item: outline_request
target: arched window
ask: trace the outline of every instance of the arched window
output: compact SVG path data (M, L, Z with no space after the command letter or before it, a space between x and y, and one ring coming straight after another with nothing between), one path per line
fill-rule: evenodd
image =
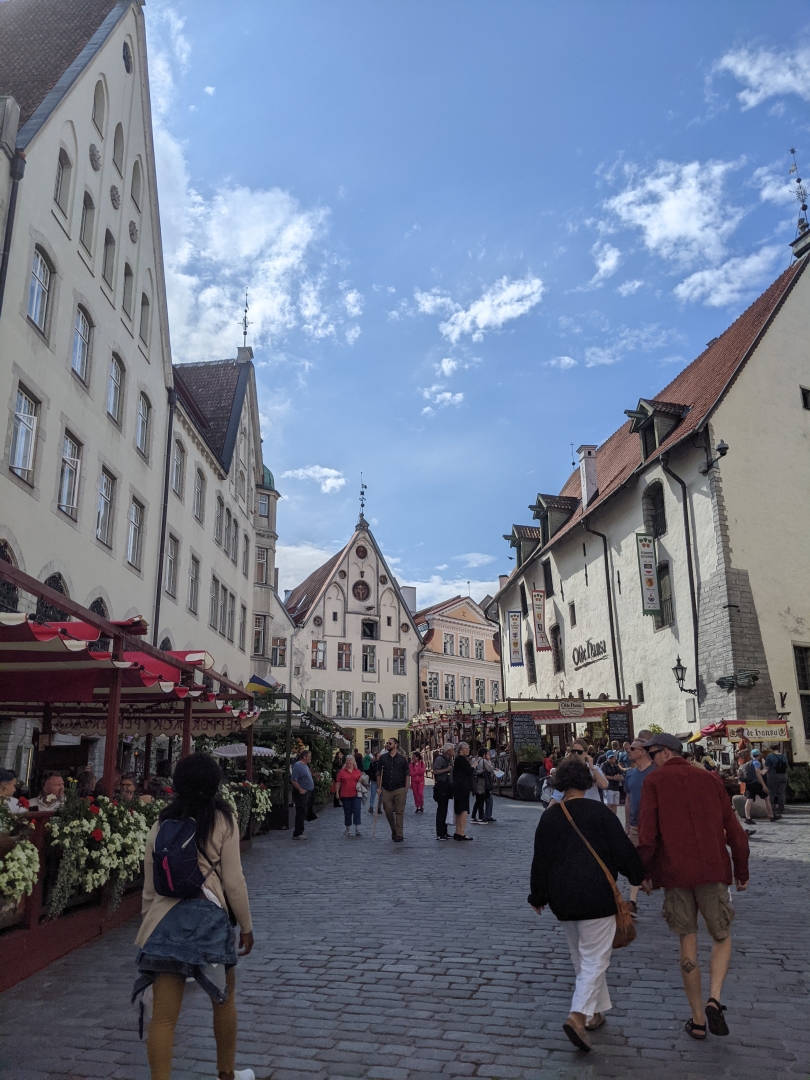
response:
M92 331L90 320L82 307L78 307L75 322L73 347L71 361L72 369L82 380L86 382Z
M234 514L232 529L232 543L230 553L232 561L236 564L238 561L239 535L239 529L236 516Z
M139 395L136 434L136 447L145 457L148 453L149 439L149 433L151 410L150 402L145 394Z
M105 98L103 82L99 79L95 87L92 114L92 120L100 134L104 136L105 110Z
M123 42L122 56L126 72L131 75L134 66L131 48L129 42L127 41Z
M122 304L124 310L127 316L131 318L133 309L134 291L134 275L131 266L125 262L124 273L124 282Z
M172 466L172 487L174 491L178 496L182 496L183 491L185 467L185 452L182 445L179 441L175 441Z
M114 136L113 153L113 162L117 169L119 174L123 175L124 143L124 133L122 124L120 122L116 127Z
M32 267L28 306L28 314L31 319L40 330L45 331L48 311L50 292L51 268L42 251L38 248L35 249Z
M142 173L140 163L137 159L133 166L131 184L131 197L139 211L141 207L142 191Z
M205 479L201 470L197 469L195 475L195 482L193 511L195 518L202 523L204 519L205 491Z
M659 481L655 481L646 488L643 497L642 504L645 528L655 537L663 536L667 530L663 484Z
M148 344L149 332L150 310L150 305L149 300L146 294L142 293L140 314L139 335L144 344Z
M94 227L95 208L93 200L89 193L85 192L83 199L83 203L79 237L80 241L87 251L90 251L92 243Z
M113 354L111 358L108 382L107 411L110 417L117 422L120 422L121 414L121 406L123 394L124 372L123 364L117 355Z
M16 587L3 579L0 579L0 612L16 612L18 608L19 593ZM17 565L10 547L6 541L0 541L0 560L13 566Z
M224 507L224 503L222 498L218 495L216 502L215 526L214 533L215 539L217 543L222 543L223 533Z
M230 510L226 509L224 517L224 540L223 545L226 553L230 553L231 546L232 516Z
M115 241L111 232L106 230L105 237L102 270L102 276L106 283L112 287L113 283L115 255Z
M64 149L60 149L58 158L54 192L54 200L63 213L67 213L70 190L70 182L72 167L69 156Z
M109 621L110 617L106 604L102 598L98 597L89 604L89 610L102 618ZM93 651L110 652L112 647L112 639L107 637L100 636L96 643L92 643L90 647Z
M68 621L71 616L40 597L37 602L35 620L40 623ZM56 573L45 579L44 585L63 595L68 596L68 592L62 574Z
M159 648L164 651L171 651L172 645L170 638L167 636L162 639L159 645Z

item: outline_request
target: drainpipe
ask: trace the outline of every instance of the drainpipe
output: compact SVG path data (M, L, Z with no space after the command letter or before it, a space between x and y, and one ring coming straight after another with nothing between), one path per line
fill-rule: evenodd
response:
M26 162L22 153L18 150L10 164L10 176L12 180L2 254L0 261L0 314L2 314L3 301L7 277L14 223L17 203L19 183L24 174Z
M612 592L608 554L607 536L589 527L587 519L583 519L582 524L584 530L601 538L603 543L605 578L611 641L617 702L622 700L618 663Z
M669 476L680 486L682 492L685 541L691 604L693 628L695 675L695 686L699 686L698 639L698 616L690 529L687 490L685 482L669 468L669 453L665 453L661 459L663 470Z
M173 421L177 398L177 394L175 388L169 388L168 393L169 416L168 420L163 497L156 587L153 624L152 644L156 646L159 632L159 622L163 575L167 520L172 448Z

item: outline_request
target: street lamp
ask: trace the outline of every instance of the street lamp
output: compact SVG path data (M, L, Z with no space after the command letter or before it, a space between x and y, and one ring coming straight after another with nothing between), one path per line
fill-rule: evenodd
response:
M678 656L676 662L672 669L674 675L678 684L680 691L694 695L698 695L698 689L693 689L685 688L684 683L687 669L682 662L680 656Z

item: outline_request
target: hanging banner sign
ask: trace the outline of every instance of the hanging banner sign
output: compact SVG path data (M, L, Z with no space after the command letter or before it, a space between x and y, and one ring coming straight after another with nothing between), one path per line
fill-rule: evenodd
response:
M520 611L508 611L508 618L510 659L510 666L523 666L522 643L522 615Z
M660 595L655 552L654 536L636 533L636 536L642 596L642 615L661 616L661 611Z
M534 623L534 632L536 647L536 651L551 651L551 646L545 630L545 591L536 589L531 592Z

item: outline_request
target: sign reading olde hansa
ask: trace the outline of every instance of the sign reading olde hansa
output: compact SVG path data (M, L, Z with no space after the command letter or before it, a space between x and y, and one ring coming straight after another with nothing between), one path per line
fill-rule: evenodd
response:
M607 645L605 639L595 642L589 638L584 645L574 647L572 651L572 659L575 670L591 664L607 657Z

